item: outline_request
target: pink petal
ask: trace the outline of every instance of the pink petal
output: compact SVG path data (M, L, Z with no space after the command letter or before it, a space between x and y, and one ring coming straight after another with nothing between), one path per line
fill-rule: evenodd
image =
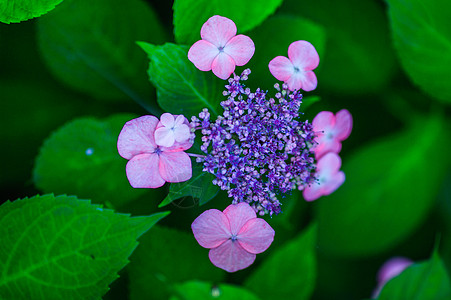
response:
M309 186L305 187L303 191L303 196L306 201L313 201L317 199L322 196L322 191L319 184L316 181Z
M223 52L222 52L213 60L212 65L212 70L215 75L223 80L228 79L235 69L235 63L233 59L227 54Z
M190 131L189 127L185 124L182 124L177 126L173 133L173 137L174 136L176 141L179 142L184 142L190 138Z
M186 121L188 120L182 115L177 115L177 116L175 120L175 124L178 125L184 124L185 122L189 124L186 125L190 124Z
M317 172L319 172L321 177L324 174L334 174L338 172L341 166L341 159L336 153L330 152L326 154L323 157L317 161Z
M229 40L224 48L224 52L231 56L236 64L236 65L241 66L247 64L252 57L255 51L255 46L252 40L248 36L242 35L238 35Z
M203 71L207 71L211 70L211 66L214 58L220 53L217 47L208 41L201 40L194 43L191 47L188 52L188 58L199 70Z
M169 113L165 113L160 116L160 121L163 126L171 128L174 127L175 123L175 119L173 115Z
M312 122L314 132L315 131L324 131L329 130L334 127L335 123L335 117L333 113L328 111L322 111L316 115Z
M155 132L155 140L156 144L162 146L166 147L170 147L174 144L175 140L174 134L173 130L167 127L163 126L164 127L157 128Z
M317 85L317 80L316 76L313 71L307 71L306 73L305 71L301 80L301 87L304 91L308 92L313 90L316 89Z
M210 250L209 255L210 261L217 267L223 269L228 272L234 272L248 267L255 261L256 255L248 252L242 248L238 242L233 242L229 239L218 247Z
M288 86L288 89L292 91L301 89L302 85L303 75L301 72L294 72L294 73L286 82Z
M353 125L353 121L351 113L347 110L343 109L336 113L336 122L335 126L336 138L340 140L340 141L344 140L349 137L350 134L352 130Z
M336 138L327 138L327 133L325 134L320 134L315 140L319 143L317 146L313 148L314 154L315 152L315 157L317 160L321 159L324 155L330 152L337 153L337 154L341 151L342 145Z
M231 38L236 35L237 29L235 23L231 20L227 18L217 15L216 15L209 18L203 25L201 29L201 35L202 39L207 41L211 43L217 47L224 47Z
M120 133L118 139L117 146L119 154L124 158L129 159L136 155L144 153L153 153L156 146L154 138L154 132L156 127L158 123L158 119L153 116L147 115L129 121L125 124Z
M306 41L297 41L289 45L288 51L288 56L294 66L298 67L301 71L311 70L315 69L319 63L319 56L316 50L312 44Z
M189 180L192 176L192 171L191 160L189 156L185 152L181 151L177 152L168 152L164 151L160 154L159 169L160 174L163 179L168 182L181 182Z
M380 269L377 276L378 278L379 283L385 283L394 277L400 274L405 269L413 263L411 260L403 257L394 257L389 260L383 264L383 265Z
M159 159L158 155L154 153L150 154L140 154L135 156L127 163L126 167L126 171L127 177L132 187L137 188L157 188L163 186L166 181L161 177L158 169Z
M340 171L339 172L334 174L330 177L329 177L327 182L323 184L322 185L321 189L322 191L322 195L326 196L332 193L336 190L343 184L345 180L345 176L344 172Z
M215 209L211 209L204 212L195 219L191 226L194 236L200 245L205 248L214 248L219 246L231 237L230 228L229 222L227 218L221 211Z
M275 232L269 224L264 220L260 218L255 218L248 221L241 229L238 234L238 238L237 240L243 248L247 251L251 253L257 254L263 252L270 246L274 239Z
M223 212L228 219L230 223L231 233L237 235L243 226L250 220L256 218L256 214L253 208L249 204L245 202L241 202L241 203L229 205Z
M268 66L271 73L275 78L281 81L286 81L293 75L295 70L290 60L286 57L280 56L276 57L270 61Z

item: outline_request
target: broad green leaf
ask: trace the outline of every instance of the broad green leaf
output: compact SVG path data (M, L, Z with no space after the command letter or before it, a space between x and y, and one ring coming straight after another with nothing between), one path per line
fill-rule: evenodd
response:
M58 194L63 193L75 194L84 198L90 197L95 203L110 203L114 206L119 206L130 201L146 192L146 189L135 189L131 187L126 177L125 168L127 161L118 155L117 148L117 138L124 124L136 116L129 114L112 115L103 121L92 118L80 118L66 124L53 133L44 143L36 160L33 175L36 186L45 193L53 192Z
M321 60L324 54L326 39L325 30L319 25L307 19L290 15L276 15L269 18L260 26L249 32L249 36L253 39L256 49L254 56L246 67L249 67L252 71L246 84L255 88L260 87L263 89L269 89L271 94L274 94L272 88L278 80L270 73L268 65L271 60L277 56L283 56L287 57L289 45L295 41L302 40L306 40L313 44L317 51ZM319 66L322 67L322 61Z
M169 111L174 114L183 114L189 118L193 115L197 115L204 108L208 108L211 113L217 115L220 107L220 102L225 99L217 88L218 84L227 84L227 81L222 81L217 78L210 72L203 72L199 70L188 60L186 47L170 43L158 46L142 42L138 42L139 46L148 54L150 61L148 73L150 80L157 89L157 99L159 104L164 110Z
M451 8L451 2L444 0L431 0L426 2L419 0L385 0L389 5L389 13L394 43L399 55L403 67L414 83L431 95L439 99L451 103L451 85L449 84L451 80L451 27L449 21L449 11Z
M39 46L44 59L50 69L58 79L71 87L99 98L112 100L130 97L144 106L150 106L149 101L152 97L152 91L145 74L146 57L135 44L135 40L144 40L156 43L161 43L166 40L166 35L155 14L150 7L140 0L123 1L119 0L67 0L46 16L38 20L38 36Z
M195 279L215 281L222 281L224 272L220 269L212 265L208 258L208 250L201 247L196 241L191 233L187 233L172 229L159 226L155 226L149 233L140 240L141 245L132 256L130 265L128 266L130 282L130 300L147 299L167 299L171 293L173 284Z
M327 42L324 56L320 57L320 66L316 74L318 78L318 89L326 89L331 93L356 94L354 95L378 92L388 84L396 69L395 54L391 46L388 26L383 6L374 1L349 0L345 1L326 0L304 1L300 4L298 0L286 0L279 10L284 13L293 14L307 18L322 26L326 30ZM271 38L278 40L277 36Z
M451 282L443 263L437 253L434 253L431 259L425 262L413 264L396 277L387 282L377 300L402 300L406 299L413 300L421 300L425 299L432 300L446 300L451 299Z
M315 257L316 237L317 226L313 225L301 234L283 245L270 254L246 281L244 285L252 291L262 299L309 299L314 289L316 277L316 261Z
M408 129L403 132L386 138L363 148L343 161L343 170L346 175L346 181L340 188L328 197L319 200L319 245L327 253L348 256L363 256L376 254L388 249L399 243L422 223L434 203L449 163L448 151L450 146L448 129L442 117L431 115L429 119L420 119Z
M202 171L203 165L198 163L194 163L193 168L193 175L191 179L187 181L179 183L171 183L168 195L165 198L160 204L159 207L162 207L167 205L173 201L181 198L189 196L193 197L195 201L198 201L199 205L203 205L215 197L219 190L219 187L213 184L212 182L215 177L211 174L207 172Z
M169 300L195 300L202 299L209 300L207 299L234 300L257 300L260 299L249 291L241 287L228 284L224 284L214 285L210 283L206 282L196 281L190 281L175 286L175 291L174 295Z
M45 1L33 0L2 0L0 3L0 21L7 24L14 23L18 23L22 21L28 20L45 14L55 8L55 6L62 2L62 0L49 0Z
M283 0L268 0L263 4L257 0L249 0L245 1L235 0L224 1L218 0L176 0L173 7L174 13L174 34L177 42L184 44L191 44L200 39L200 31L202 26L208 19L214 15L219 15L230 19L235 22L238 32L243 32L252 29L261 23L269 16L274 13L277 8L281 4Z
M100 299L108 290L108 285L117 278L117 272L128 263L128 258L138 244L136 240L169 212L164 212L149 216L137 217L115 213L98 205L91 204L89 200L80 200L72 196L61 196L45 195L8 202L0 206L0 235L2 239L0 246L0 299Z

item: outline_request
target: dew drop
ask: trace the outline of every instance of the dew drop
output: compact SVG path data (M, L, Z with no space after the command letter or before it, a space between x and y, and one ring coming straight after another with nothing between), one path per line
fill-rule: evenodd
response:
M94 149L93 148L90 148L86 149L85 153L87 156L91 156L94 152Z

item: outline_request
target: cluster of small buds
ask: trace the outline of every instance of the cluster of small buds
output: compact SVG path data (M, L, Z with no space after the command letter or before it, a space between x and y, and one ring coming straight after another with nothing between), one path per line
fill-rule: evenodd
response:
M230 78L223 94L228 99L220 103L225 112L214 121L210 120L210 114L206 108L196 117L192 118L191 126L201 128L202 142L201 150L205 153L205 157L198 157L196 162L203 163L203 170L215 175L214 184L227 191L234 204L241 202L248 202L260 215L269 214L277 214L281 212L280 203L277 199L276 195L286 193L296 188L300 190L315 181L314 175L316 166L312 149L315 145L314 140L315 136L312 125L307 121L299 121L299 109L302 102L302 95L299 91L291 92L285 83L281 90L279 84L274 85L277 91L275 98L266 99L266 92L260 89L252 92L241 83L250 74L250 70L246 68L241 75Z

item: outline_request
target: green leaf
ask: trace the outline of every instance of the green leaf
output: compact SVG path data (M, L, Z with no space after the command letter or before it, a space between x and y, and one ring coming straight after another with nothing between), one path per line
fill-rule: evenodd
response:
M215 197L219 190L218 186L212 184L212 182L215 177L211 174L207 172L202 171L204 165L197 163L193 165L193 175L191 179L187 181L179 183L171 183L168 195L165 198L158 207L160 208L169 204L173 201L187 196L192 196L194 200L199 202L199 205L203 205Z
M347 256L364 256L376 254L395 246L420 225L433 205L449 164L448 152L450 145L446 123L442 117L433 115L428 119L420 119L404 132L391 136L361 149L351 157L346 158L343 163L343 170L346 175L346 181L339 189L326 198L319 201L319 243L324 252Z
M400 275L395 277L388 282L386 284L382 290L378 300L402 300L406 299L413 300L421 300L425 299L432 300L446 300L451 299L451 282L443 263L437 253L434 253L431 259L422 263L415 263L402 272Z
M223 81L218 79L209 72L203 72L197 69L187 58L187 48L183 46L167 43L161 46L157 46L139 41L138 45L148 54L150 61L148 72L150 80L157 89L158 103L164 110L169 111L174 114L183 114L188 117L198 114L203 108L208 108L211 113L217 115L220 103L224 98L217 88L218 83L227 85L227 81Z
M118 155L117 148L117 138L124 124L136 116L129 114L112 115L103 121L92 118L80 118L68 123L53 133L44 143L36 160L33 175L36 186L45 193L53 192L58 194L63 193L75 194L82 198L89 197L98 203L110 203L114 206L120 206L145 193L147 189L135 189L131 187L126 177L125 168L127 161Z
M31 0L2 0L0 3L0 22L8 24L12 23L16 23L38 17L54 9L62 0L49 0L45 1Z
M140 240L141 244L130 259L132 263L128 266L130 282L130 299L168 299L172 289L172 284L194 279L216 281L221 281L224 276L224 272L220 269L212 265L208 258L208 250L198 245L193 235L173 229L156 226L149 233Z
M244 288L228 284L211 285L211 283L198 281L191 281L181 284L177 285L176 288L175 295L170 298L170 300L193 300L204 299L237 300L258 300L259 298Z
M173 7L174 13L174 34L177 42L184 44L191 44L200 39L200 31L202 26L208 19L214 15L220 15L228 18L234 21L239 32L243 32L251 29L259 25L279 7L283 0L266 0L263 6L259 0L249 0L245 1L235 0L224 1L218 0L176 0Z
M388 84L396 69L395 53L391 47L391 42L384 7L375 1L348 0L345 2L341 1L329 0L303 1L301 6L298 0L285 0L279 11L289 14L295 14L309 19L322 26L326 31L327 41L325 54L321 57L317 74L318 80L318 89L325 89L333 93L351 94L358 95L378 92ZM301 36L299 39L306 39Z
M314 289L316 277L316 260L315 256L316 236L317 225L313 225L297 237L284 244L263 261L261 265L251 275L245 282L245 286L255 293L263 299L309 299Z
M0 246L0 299L99 299L107 292L109 284L117 278L117 272L128 263L128 258L138 244L135 240L170 212L165 212L143 217L133 217L123 214L118 214L99 205L92 205L89 200L80 200L72 196L61 196L45 195L8 202L0 206L0 235L2 239Z
M451 28L449 25L449 11L451 8L450 2L445 0L431 0L427 2L416 0L387 0L389 7L389 13L394 43L399 55L403 67L414 83L426 92L439 99L449 103L451 100L451 85L449 84L451 77Z
M166 35L155 14L150 7L140 0L123 1L119 0L66 0L52 12L39 20L38 25L38 34L39 46L44 59L50 69L59 80L76 89L102 99L124 99L128 96L144 106L152 108L148 102L152 97L152 90L146 78L145 71L146 60L145 56L135 44L135 40L143 40L160 43L166 40Z

